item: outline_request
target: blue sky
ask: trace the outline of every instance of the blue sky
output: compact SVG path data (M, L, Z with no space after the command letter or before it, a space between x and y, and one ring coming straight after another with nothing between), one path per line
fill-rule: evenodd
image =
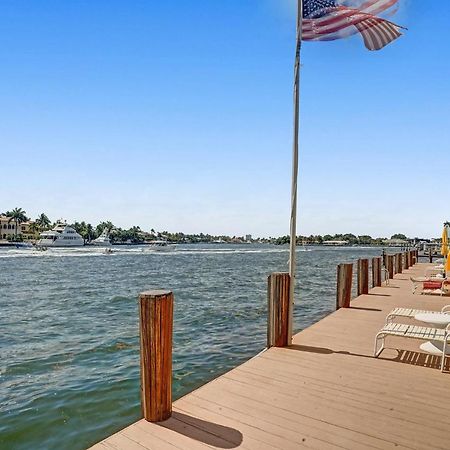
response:
M31 1L3 0L0 4L0 162L1 172L0 211L21 206L33 217L44 211L52 218L97 222L103 218L125 228L138 223L143 229L263 236L288 234L289 226L292 125L292 74L295 16L290 0L165 1L147 0ZM450 55L448 40L450 13L445 0L404 2L395 20L409 29L401 39L379 52L367 52L359 37L328 43L303 43L302 61L299 213L298 234L349 232L383 237L398 232L423 236L439 236L442 221L449 219Z

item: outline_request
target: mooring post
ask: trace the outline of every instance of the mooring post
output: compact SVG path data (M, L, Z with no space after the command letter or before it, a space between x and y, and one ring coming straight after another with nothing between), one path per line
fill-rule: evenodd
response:
M368 294L369 290L369 259L359 259L357 265L357 279L358 295Z
M394 255L387 255L387 268L390 280L394 278Z
M336 309L345 308L349 308L351 299L352 287L353 267L353 263L347 263L345 264L339 264L337 267L337 290Z
M402 253L398 253L396 256L397 269L397 273L401 274L403 270L403 264L402 257Z
M289 273L272 273L268 278L268 315L267 338L267 347L283 347L288 346L289 318L289 304L290 282L290 277Z
M152 290L141 293L139 297L140 325L141 378L141 401L144 418L150 422L158 422L166 420L172 416L172 345L173 323L173 292L166 290Z
M372 287L380 287L382 284L382 258L380 257L375 257L373 258L372 259Z
M382 251L382 262L383 266L387 269L387 255L384 249Z
M402 254L403 264L403 268L404 270L408 269L408 263L407 252L405 252Z
M430 245L429 252L429 262L432 263L433 261L433 256L431 247Z

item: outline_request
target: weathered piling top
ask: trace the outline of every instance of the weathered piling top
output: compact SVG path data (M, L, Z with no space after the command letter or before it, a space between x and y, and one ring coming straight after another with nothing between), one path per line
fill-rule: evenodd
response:
M400 306L437 310L449 302L449 298L412 294L410 276L423 275L429 264L418 264L392 279L389 285L376 288L352 301L350 308L337 311L296 335L292 346L285 348L272 348L173 403L173 418L155 425L142 419L91 448L96 450L119 449L231 449L235 448L256 449L298 449L303 448L326 449L383 449L388 448L407 449L450 449L450 373L440 373L439 366L440 358L419 352L420 341L392 337L386 339L387 346L399 350L385 350L378 359L373 358L374 337L382 326L389 311Z

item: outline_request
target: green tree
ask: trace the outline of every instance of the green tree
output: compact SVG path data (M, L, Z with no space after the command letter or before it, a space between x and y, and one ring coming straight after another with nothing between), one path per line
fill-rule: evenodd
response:
M33 234L35 238L36 238L41 230L41 227L37 221L36 219L36 221L31 223L29 226L29 232Z
M96 228L96 234L97 236L101 235L104 230L106 229L110 234L114 227L115 228L112 222L110 221L103 221L97 225Z
M368 245L373 243L373 240L371 236L367 235L359 235L358 238L359 244Z
M391 239L408 240L408 238L403 234L395 234L391 236Z
M18 225L29 220L26 215L26 212L21 208L15 208L11 211L6 213L6 214L9 218L8 222L12 222L12 220L15 224L15 237L17 240Z
M86 232L85 239L86 240L89 242L91 241L94 236L94 229L92 225L87 223L85 231Z
M37 219L36 219L35 223L40 227L41 231L48 229L51 224L51 222L47 215L45 213L41 213Z

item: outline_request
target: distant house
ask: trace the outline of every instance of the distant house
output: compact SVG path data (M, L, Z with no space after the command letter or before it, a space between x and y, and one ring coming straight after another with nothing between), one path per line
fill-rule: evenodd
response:
M0 215L0 240L6 240L10 239L14 236L16 236L16 225L14 221L8 216ZM17 229L17 236L19 236L24 240L31 240L37 238L30 230L30 226L33 222L29 221L18 224Z
M323 245L332 246L345 246L349 244L349 242L344 240L330 240L326 241L323 241Z
M10 217L2 215L0 215L0 235L1 239L5 240L9 237L15 235L15 225L14 221L10 221Z

